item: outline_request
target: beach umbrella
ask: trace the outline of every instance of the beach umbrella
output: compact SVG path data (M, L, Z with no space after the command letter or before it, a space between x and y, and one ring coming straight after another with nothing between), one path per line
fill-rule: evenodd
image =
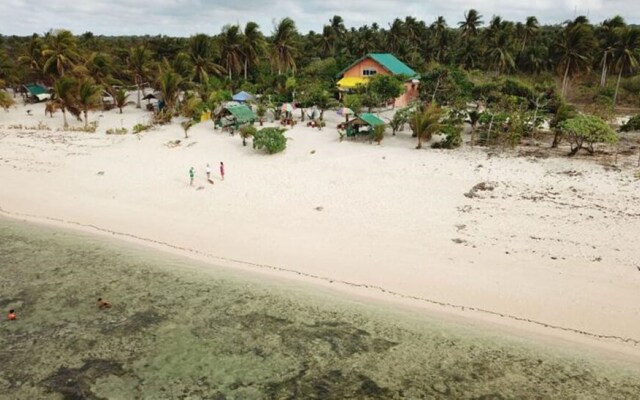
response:
M283 103L281 107L281 111L286 112L293 112L295 109L295 105L294 105L291 103Z
M347 107L342 107L336 112L339 113L337 114L345 117L345 121L348 122L349 115L351 115L355 114L353 110Z

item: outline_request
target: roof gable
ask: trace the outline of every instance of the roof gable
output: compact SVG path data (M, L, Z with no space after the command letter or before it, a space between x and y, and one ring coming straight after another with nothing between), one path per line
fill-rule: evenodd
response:
M343 76L345 72L365 59L370 58L394 75L405 75L408 77L414 77L418 75L415 71L397 58L393 54L387 53L370 53L359 59L340 72L339 76Z

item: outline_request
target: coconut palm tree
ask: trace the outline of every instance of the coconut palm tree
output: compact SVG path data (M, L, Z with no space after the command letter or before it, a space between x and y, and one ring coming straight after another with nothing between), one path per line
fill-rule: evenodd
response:
M241 51L244 58L244 79L247 80L249 68L255 66L259 58L264 54L266 47L266 41L262 33L260 32L258 23L253 22L249 22L245 25L244 34L242 38Z
M98 84L97 86L91 78L85 78L80 83L78 87L77 102L78 107L82 110L84 116L85 128L88 126L88 111L97 109L100 105L102 89Z
M596 33L599 41L599 46L602 52L602 57L600 62L601 68L601 73L600 86L603 87L606 85L606 81L609 69L611 66L611 60L616 43L618 39L616 32L617 28L622 28L626 26L624 19L619 15L609 19L605 20L598 29Z
M177 73L166 63L161 67L158 82L158 86L162 94L166 110L169 115L174 112L180 91L180 86L182 82L182 77Z
M447 33L448 27L445 18L440 16L430 25L430 29L434 35L432 35L434 42L433 44L436 51L435 61L442 62L446 59L446 50L449 45L448 37Z
M190 62L190 66L192 69L192 81L198 84L202 84L209 80L209 73L213 72L221 74L225 71L221 66L213 62L213 44L211 38L204 34L198 34L190 37L188 44L188 59Z
M297 52L295 46L296 37L298 35L295 23L292 19L286 17L278 23L272 35L272 47L271 62L273 67L277 70L279 75L284 71L290 70L295 72L296 68L295 56Z
M637 70L639 66L638 56L638 52L640 49L640 29L625 27L616 29L616 35L618 38L613 48L612 58L614 67L618 72L618 76L613 101L613 106L615 107L617 100L621 77L623 73L631 73Z
M506 29L502 29L491 36L489 44L487 46L487 53L490 66L495 68L497 73L498 74L502 73L515 67L515 61L511 51L511 35Z
M461 32L461 36L466 39L472 38L477 36L478 32L479 26L483 24L482 17L476 9L472 9L464 13L465 20L458 23Z
M43 72L48 75L54 77L61 77L81 61L81 57L77 49L77 43L76 39L70 31L66 30L61 30L53 33L47 36L42 52L42 56L44 60L43 65Z
M238 25L228 25L224 27L220 36L220 47L222 63L223 67L226 69L229 79L231 80L234 73L239 74L242 68L243 61L242 44L243 40L240 29Z
M568 87L569 79L580 71L589 69L591 64L591 52L595 45L595 38L591 26L586 22L584 17L579 17L574 21L566 23L565 27L556 43L556 49L559 54L559 61L558 66L563 75L561 94L565 95Z
M528 42L535 37L535 35L539 32L540 28L538 20L535 16L528 16L523 28L523 38L521 51L524 51Z
M18 57L18 64L27 67L29 70L29 76L32 81L39 81L43 75L43 56L42 58L43 43L42 39L39 35L34 33L31 37L27 46L26 53Z
M439 122L444 112L434 103L427 107L421 108L412 113L409 119L409 123L414 135L418 138L416 149L421 149L423 140L430 140L433 134L441 130L443 125Z
M69 127L67 119L66 111L70 111L74 115L79 115L79 110L75 104L74 91L76 90L77 84L76 80L69 76L63 76L56 80L53 87L54 96L52 109L58 109L62 110L64 123L63 126L65 129Z
M124 89L120 88L120 89L116 90L114 96L115 106L119 108L120 115L121 114L123 113L123 108L127 105L133 103L128 101L129 94Z
M127 60L128 69L137 87L137 99L136 108L141 108L141 87L144 81L147 77L149 73L151 61L151 52L148 50L146 45L139 45L130 48L128 53Z

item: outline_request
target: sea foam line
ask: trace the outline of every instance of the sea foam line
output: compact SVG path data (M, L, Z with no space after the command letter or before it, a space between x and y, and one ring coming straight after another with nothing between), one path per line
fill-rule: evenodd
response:
M380 286L341 280L282 267L246 261L207 253L202 251L128 233L115 231L94 225L54 217L37 215L6 210L0 206L0 214L12 217L22 217L59 222L63 224L89 228L116 236L125 237L170 248L177 250L227 262L263 269L294 274L304 277L327 282L331 284L336 283L352 287L374 290L399 298L413 300L465 312L469 311L527 323L550 329L573 333L592 338L627 343L636 346L640 344L640 339L613 335L601 334L564 326L552 324L536 320L473 306L450 303L433 299L417 296L404 294L399 292L386 289Z

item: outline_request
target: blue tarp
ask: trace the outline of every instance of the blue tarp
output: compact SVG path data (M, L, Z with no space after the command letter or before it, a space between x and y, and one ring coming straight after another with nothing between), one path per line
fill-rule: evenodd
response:
M244 91L242 91L238 93L234 95L233 95L232 99L235 101L241 102L245 102L251 100L253 100L253 96L250 94Z

